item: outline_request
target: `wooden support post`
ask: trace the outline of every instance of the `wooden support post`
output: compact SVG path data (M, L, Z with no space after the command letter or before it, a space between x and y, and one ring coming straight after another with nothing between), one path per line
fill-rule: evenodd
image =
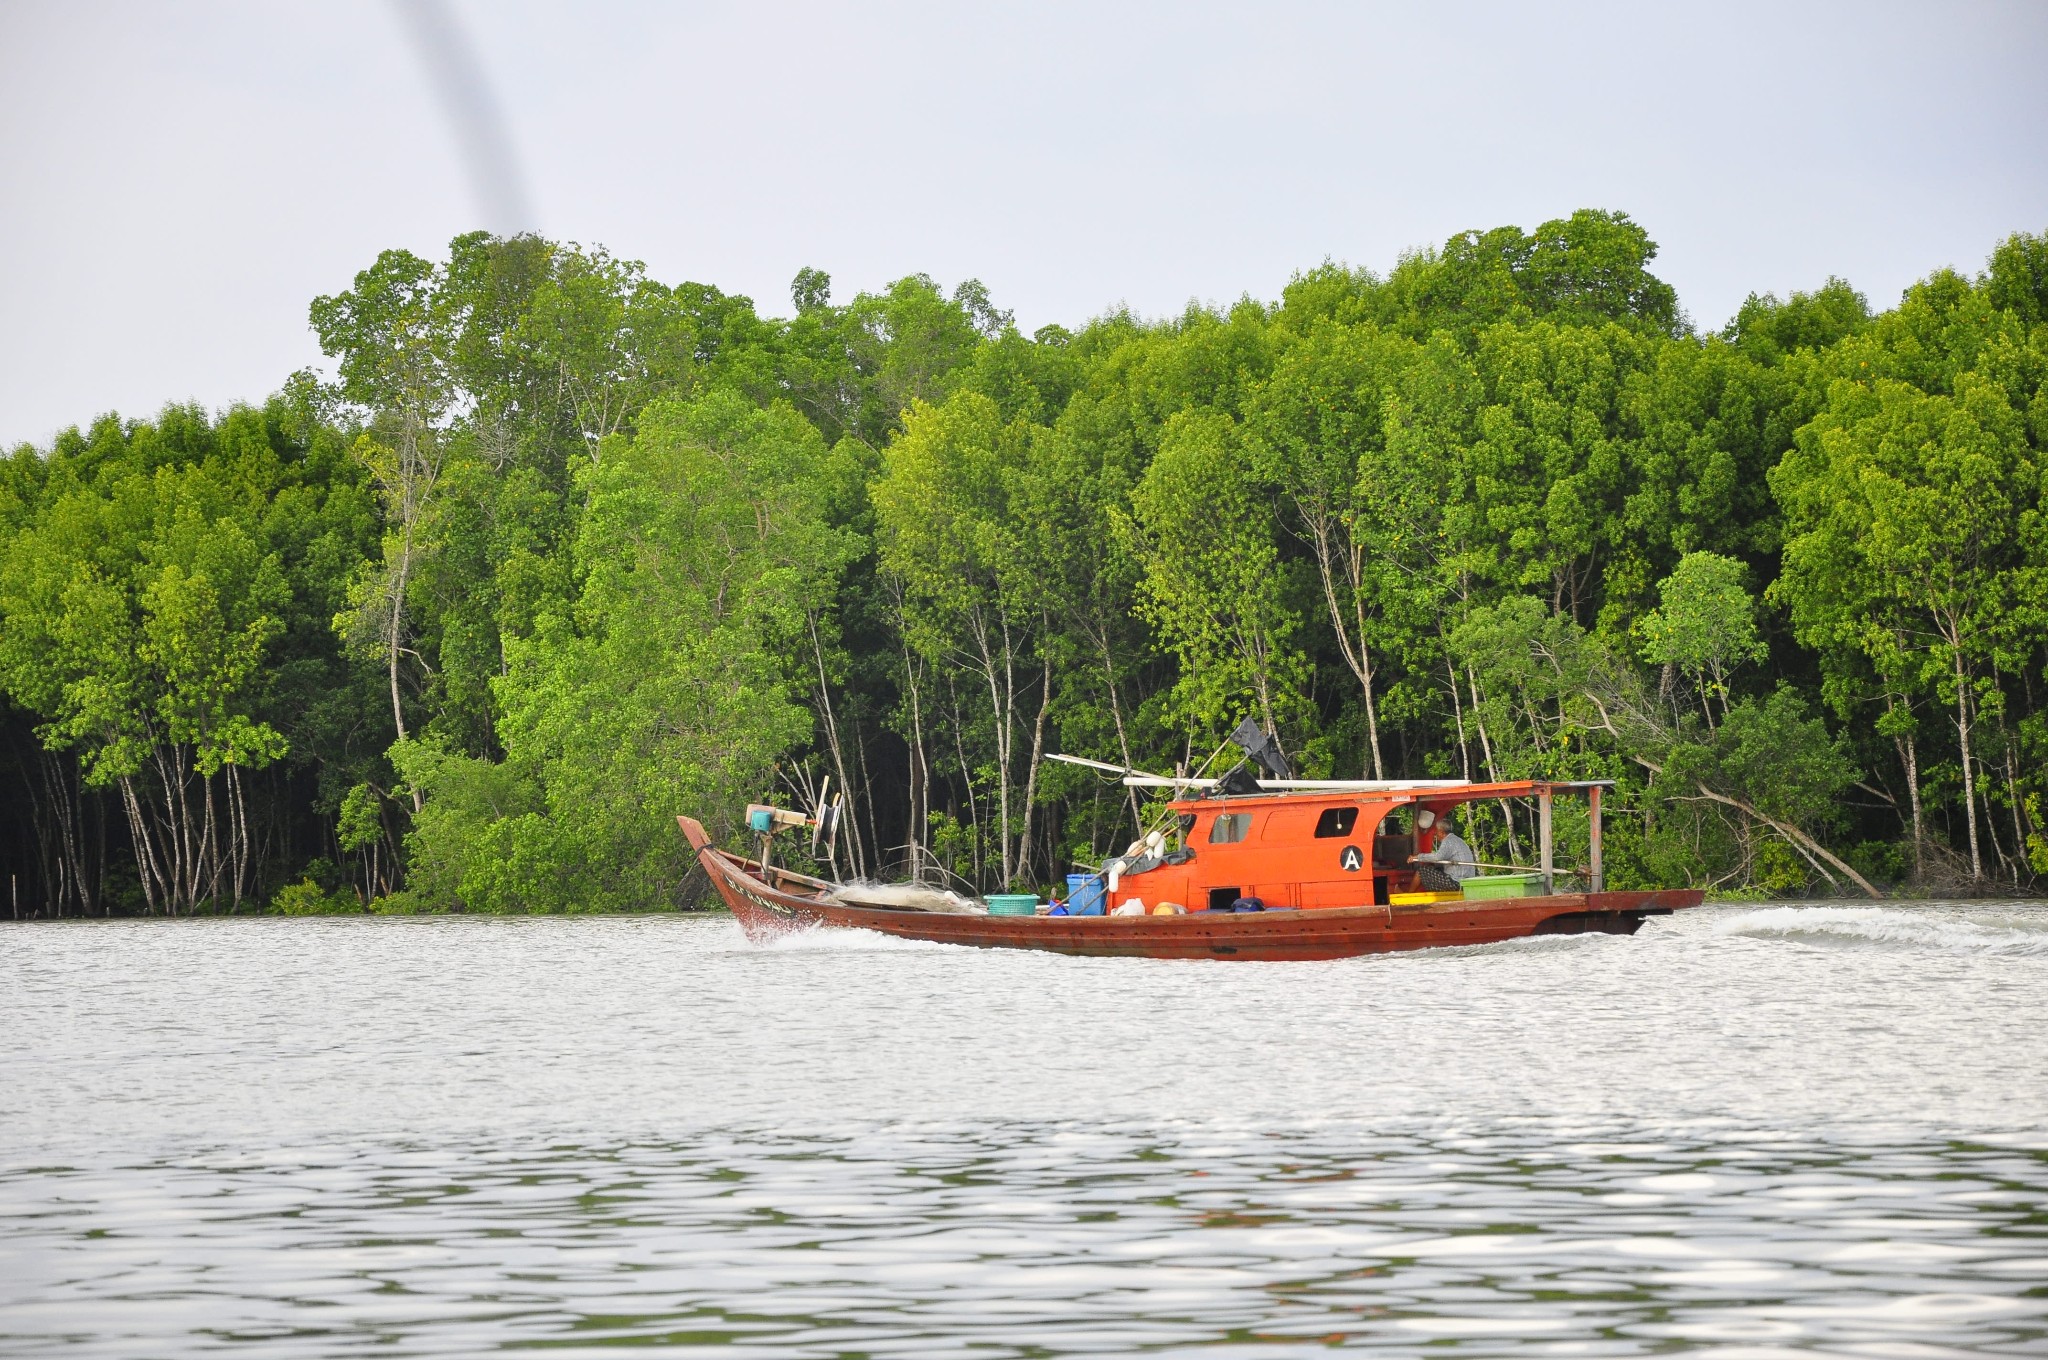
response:
M1547 785L1538 790L1540 868L1544 894L1549 894L1554 891L1553 838L1552 829L1552 793Z
M1602 796L1604 791L1601 786L1595 785L1589 789L1590 821L1590 890L1594 893L1604 892L1604 878L1602 848Z

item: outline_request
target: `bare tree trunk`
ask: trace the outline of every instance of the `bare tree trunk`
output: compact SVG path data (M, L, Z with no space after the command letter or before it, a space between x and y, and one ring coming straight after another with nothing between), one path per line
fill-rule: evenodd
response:
M1256 673L1255 683L1257 701L1259 705L1263 726L1268 736L1273 738L1278 745L1278 725L1273 706L1270 684L1263 665Z
M201 829L199 841L205 887L205 900L216 905L221 895L222 857L213 776L201 774L200 778L203 797Z
M866 746L865 731L857 708L852 715L854 769L860 776L855 788L848 796L849 814L859 819L865 810L866 826L862 843L868 856L868 871L877 879L886 871L883 846L874 810L872 766Z
M960 765L962 779L973 827L975 852L974 875L972 881L977 889L981 887L983 867L986 862L984 830L978 800L975 796L972 771L964 754L964 729L957 690L949 674L948 686L953 708L953 725L956 741L956 757Z
M97 852L94 857L95 871L95 892L99 894L102 916L111 917L111 902L105 895L105 874L108 860L107 832L109 819L103 807L99 815L94 819L97 833Z
M1366 623L1360 558L1362 550L1354 546L1351 564L1350 585L1354 608L1356 629L1357 673L1362 688L1375 779L1386 778L1377 724L1376 703L1369 646L1366 639Z
M67 891L83 915L92 915L95 906L101 905L101 886L105 869L103 852L96 860L88 856L85 840L88 806L76 757L69 755L61 759L51 758L46 765L59 828L61 857L69 865L66 871Z
M2006 853L1997 833L1995 816L1993 810L1988 789L1983 798L1985 814L1983 824L1985 835L2001 873L2011 876L2017 882L2017 873L2011 860ZM1980 769L1984 768L1980 760Z
M86 821L90 811L75 755L55 753L36 745L33 759L19 758L23 785L29 797L33 833L37 844L38 868L48 913L53 916L69 915L74 907L80 915L91 915L100 904L99 882L105 866L88 854Z
M164 911L175 915L182 892L183 862L175 832L176 812L170 769L158 753L152 757L158 782L162 789L165 827L161 837L161 844L155 847L163 879ZM146 818L149 808L143 789L138 789L135 798L138 815Z
M173 747L173 764L177 780L177 811L182 869L180 890L183 904L189 914L194 910L199 899L203 867L202 820L193 811L189 787L190 773L184 747Z
M1007 892L1013 878L1010 806L1011 751L1011 708L1014 695L1014 664L1006 615L1002 620L1003 642L1003 663L1000 672L990 646L990 639L985 620L977 618L974 629L983 674L988 686L996 747L1001 875L1002 884Z
M1827 850L1796 825L1772 818L1747 802L1718 792L1701 783L1695 782L1699 796L1709 801L1733 808L1775 831L1808 858L1825 878L1832 879L1818 862L1823 860L1850 879L1871 897L1881 899L1882 894L1851 866ZM1663 774L1662 767L1639 755L1630 757L1637 763L1655 774Z
M1124 765L1127 770L1135 767L1125 724L1121 711L1113 657L1106 631L1096 634L1099 652L1103 660L1105 677L1113 720ZM1135 788L1126 786L1125 793L1136 834L1141 837L1144 833L1141 810Z
M399 679L400 635L405 572L401 569L400 580L393 590L387 630L387 663L389 691L397 740L406 740L408 735L403 716Z
M246 808L239 768L230 762L225 767L229 803L231 856L229 866L233 909L238 912L246 889L253 889L254 885L248 882L248 871L251 854Z
M51 786L50 770L53 764L45 752L38 748L38 767L42 775L41 788L29 762L20 758L18 750L16 763L29 804L31 834L34 842L36 875L41 884L45 903L52 917L63 914L65 868L59 843L59 819L55 813L56 791ZM18 918L19 881L11 881L10 892L17 905L15 909ZM37 880L31 880L32 899Z
M1253 662L1252 676L1256 700L1263 729L1284 752L1284 747L1279 740L1277 718L1274 710L1271 679L1271 647L1263 631L1257 629L1245 630L1241 629L1236 633L1243 653Z
M1957 720L1972 879L1980 882L1983 876L1976 805L1975 783L1970 738L1971 733L1966 674L1963 666L1960 646L1952 640L1951 647L1957 691Z
M2008 791L2016 848L2016 860L2014 879L2016 886L2029 867L2027 863L2027 844L2021 817L2022 794L2018 784L2015 745L2008 735L2005 744L2005 760Z
M416 533L441 471L439 454L429 452L430 417L415 401L401 407L401 425L395 481L385 487L387 511L395 510L399 529L399 549L385 623L387 675L397 740L407 740L408 733L403 716L399 663L404 646L406 595L417 551ZM421 810L422 798L417 788L408 790L415 814Z
M399 677L399 660L402 648L404 598L408 586L412 553L411 542L412 527L409 519L403 531L403 542L398 578L393 587L387 636L388 679L397 741L408 740L408 733L404 722ZM417 789L408 787L414 813L422 809L422 798Z
M1906 777L1910 805L1914 875L1917 882L1924 874L1925 833L1917 763L1917 747L1912 733L1908 731L1895 739ZM1887 695L1888 710L1896 710L1896 696Z
M1042 661L1042 694L1035 721L1022 813L1018 873L1020 877L1029 877L1031 858L1031 836L1034 823L1036 785L1043 754L1043 737L1052 686L1052 664L1048 659Z
M1473 668L1468 664L1466 668L1475 725L1478 733L1489 778L1494 783L1501 782L1500 776L1484 720Z
M169 879L165 904L174 915L181 906L188 907L196 896L196 849L180 749L165 750L160 744L153 753L165 807L164 839L167 843L164 867Z
M44 902L51 916L62 915L66 897L66 870L59 842L60 834L54 809L55 791L39 791L26 763L20 766L30 806L31 832L35 843L37 876L40 880ZM19 884L11 884L10 891L18 901ZM32 898L35 884L32 880L31 890Z
M832 706L821 641L814 611L807 611L807 625L812 643L817 677L817 692L829 748L842 792L851 799L853 788L848 776L835 715ZM851 847L855 878L867 877L865 856L857 815L849 820L853 834ZM857 804L849 802L857 814Z
M1458 745L1461 758L1461 775L1467 782L1471 780L1472 770L1468 740L1463 715L1463 708L1453 662L1447 657L1447 669L1449 681L1449 692L1453 700Z
M909 876L912 881L922 881L921 838L927 828L930 810L930 770L923 725L921 698L914 660L908 645L903 643L907 693L910 701L913 736L911 755L914 768L910 771L908 844L909 858Z
M1304 511L1304 520L1308 523L1327 610L1344 660L1361 686L1368 725L1368 734L1374 779L1385 778L1378 732L1370 652L1365 636L1366 629L1362 583L1363 547L1354 542L1348 545L1342 583L1338 579L1336 535L1339 530L1326 513ZM1352 608L1347 611L1340 598L1340 591L1349 589ZM1347 624L1347 612L1355 617Z
M157 851L137 795L132 776L123 776L120 781L124 809L129 823L147 908L153 915L158 909L161 896L169 909L164 870L159 861Z
M1719 793L1701 784L1696 786L1702 797L1734 807L1770 827L1799 849L1832 884L1832 879L1818 861L1823 859L1851 879L1872 898L1881 898L1882 894L1853 868L1827 850L1796 826L1770 818L1746 802Z
M1475 727L1478 733L1490 781L1496 783L1502 782L1484 720L1474 669L1468 664L1466 670ZM1518 862L1521 858L1512 814L1508 800L1502 799L1497 801L1503 815L1511 858Z

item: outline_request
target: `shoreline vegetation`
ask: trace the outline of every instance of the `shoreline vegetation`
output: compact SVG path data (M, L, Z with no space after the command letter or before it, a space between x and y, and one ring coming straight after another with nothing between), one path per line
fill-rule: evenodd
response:
M468 918L492 920L531 916L597 918L729 918L732 912L709 890L683 904L642 907L623 906L560 912L479 912L460 902L440 906L365 904L357 896L306 889L306 880L287 885L269 904L202 903L192 910L174 915L134 912L97 916L34 916L24 912L21 922L284 920L290 918L312 918L422 920ZM2037 881L2029 889L2016 892L1995 887L1967 896L1937 894L1910 884L1887 886L1880 897L1771 894L1751 888L1707 895L1701 907L1795 907L1812 903L1852 910L1904 910L1968 905L1973 909L2032 908L2048 904L2048 894Z
M1625 214L1585 210L1535 228L1468 232L1377 272L1328 262L1294 277L1278 299L1019 331L982 285L911 276L840 304L822 271L799 271L783 318L703 283L663 284L601 249L473 232L435 261L391 250L309 312L332 371L295 373L263 405L102 418L0 460L0 918L363 912L613 913L709 906L673 816L687 811L730 840L750 799L807 807L826 779L848 799L837 868L851 876L1038 888L1122 848L1149 809L1139 795L1047 753L1193 772L1250 713L1307 777L1606 778L1609 886L1700 886L1714 899L2026 896L2048 875L2048 234L2007 237L1975 276L1937 270L1881 312L1839 278L1785 298L1754 294L1721 330L1701 330L1651 268L1657 247ZM1520 863L1535 830L1527 814L1485 808L1458 827L1488 861ZM1560 806L1564 863L1587 834Z

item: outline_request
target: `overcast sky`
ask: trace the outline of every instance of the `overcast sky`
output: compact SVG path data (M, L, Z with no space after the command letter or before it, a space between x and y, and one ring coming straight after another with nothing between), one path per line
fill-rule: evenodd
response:
M805 264L829 271L839 300L919 270L947 284L978 276L1024 328L1082 321L1120 303L1155 316L1201 299L1274 298L1292 273L1329 257L1384 270L1404 251L1470 228L1534 224L1588 205L1629 211L1663 248L1655 266L1699 325L1719 327L1750 291L1808 289L1839 273L1883 306L1935 267L1975 271L2004 234L2048 230L2048 3L1576 5L879 5L453 3L410 15L394 3L0 3L0 444L36 440L110 409L147 416L169 399L260 400L296 368L319 362L305 309L392 245L434 255L460 230L525 226L643 260L663 281L704 280L786 315L789 278Z

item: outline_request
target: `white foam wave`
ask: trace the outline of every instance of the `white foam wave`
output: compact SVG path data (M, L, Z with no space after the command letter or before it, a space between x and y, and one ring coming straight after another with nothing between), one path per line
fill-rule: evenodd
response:
M1914 949L1953 954L2048 958L2048 916L2024 924L2008 916L2002 921L1971 919L1943 911L1923 909L1822 907L1782 907L1751 911L1714 923L1714 935L1778 939L1821 945Z
M751 947L786 952L812 952L833 953L944 949L944 944L934 941L894 936L872 930L818 926L797 928L779 932Z

